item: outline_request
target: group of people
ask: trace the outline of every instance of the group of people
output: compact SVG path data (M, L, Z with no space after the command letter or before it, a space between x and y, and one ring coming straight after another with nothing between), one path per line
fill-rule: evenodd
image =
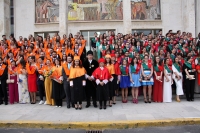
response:
M197 38L193 38L191 33L181 32L180 30L175 33L171 30L163 37L161 29L156 35L139 33L129 34L124 35L120 33L116 34L112 31L108 31L108 35L105 33L101 35L94 33L94 37L91 41L92 49L86 52L86 41L79 31L74 37L70 32L69 36L63 35L62 39L57 33L52 37L48 36L44 38L38 35L35 39L31 34L27 39L20 36L18 41L11 35L8 40L4 34L0 43L0 104L8 105L7 85L9 92L9 100L10 104L19 103L23 104L27 103L36 104L36 92L39 91L40 100L39 104L44 104L58 107L62 107L63 99L66 98L67 108L72 107L76 109L82 109L82 101L86 100L86 108L91 107L91 99L94 107L97 108L97 100L99 103L99 109L106 109L107 105L111 107L116 103L115 99L121 89L122 102L127 104L129 90L131 90L132 97L131 101L136 104L138 103L138 97L139 93L143 93L145 103L158 102L172 102L172 89L176 89L176 101L179 102L181 101L179 96L185 93L187 101L194 101L194 92L200 93L200 33ZM95 51L97 58L97 61L93 55Z

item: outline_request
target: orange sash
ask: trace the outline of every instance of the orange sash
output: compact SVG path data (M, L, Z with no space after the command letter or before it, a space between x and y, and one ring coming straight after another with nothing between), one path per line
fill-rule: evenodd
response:
M6 67L7 66L3 64L0 68L0 76L3 74Z

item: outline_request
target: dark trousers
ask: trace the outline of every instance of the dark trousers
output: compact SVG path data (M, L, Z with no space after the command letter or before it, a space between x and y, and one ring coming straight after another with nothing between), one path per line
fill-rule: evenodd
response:
M194 98L194 90L195 84L195 80L191 80L187 79L186 78L185 83L186 96L187 100L195 99Z
M7 85L6 80L2 79L4 80L1 80L0 89L0 103L2 103L3 101L3 97L4 99L5 104L6 103L8 103L8 98L7 89Z
M45 95L44 81L39 80L37 83L38 88L39 90L39 94L40 100L43 100L43 98Z
M104 100L105 101L100 100L99 103L102 108L102 104L103 102L105 107L106 106L106 102L108 101Z
M71 88L69 82L65 80L63 83L64 90L66 95L66 100L67 106L70 106L71 98Z
M86 82L86 89L85 87L86 97L87 105L90 105L90 100L92 96L93 104L93 105L97 105L96 100L96 85L92 80L92 82L88 80Z
M56 106L62 106L62 99L55 99Z

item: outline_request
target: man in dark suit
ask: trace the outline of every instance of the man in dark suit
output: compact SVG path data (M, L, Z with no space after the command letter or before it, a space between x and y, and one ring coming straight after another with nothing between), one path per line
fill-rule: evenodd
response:
M70 68L72 64L73 57L70 53L67 57L67 62L63 63L63 64L62 68L63 67L62 71L63 81L63 85L66 96L66 101L68 110L70 107L70 102L72 105L73 108L74 106L72 99L72 93L71 89L73 88L70 88L69 78Z
M44 63L44 56L40 56L38 60L38 64L39 62L38 67L38 73L37 84L39 92L40 100L39 105L45 104L44 103L43 97L45 96L44 79L45 80L43 75L42 70L45 64Z
M93 102L93 106L96 108L97 107L96 98L96 84L94 80L91 76L92 76L92 74L97 67L98 69L98 65L99 66L97 61L93 59L93 53L92 51L88 51L87 54L87 58L85 62L84 60L83 66L85 69L87 73L86 78L87 79L86 82L86 86L85 90L86 92L86 97L87 103L86 107L87 109L90 105L90 98L92 97Z
M0 105L3 104L3 98L4 100L4 104L7 105L8 103L7 87L6 81L8 77L8 68L4 63L3 65L3 60L0 56L0 83L1 81L0 88Z

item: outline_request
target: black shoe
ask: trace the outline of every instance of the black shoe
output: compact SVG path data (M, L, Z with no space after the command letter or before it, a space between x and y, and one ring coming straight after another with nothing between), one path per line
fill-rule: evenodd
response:
M32 101L31 104L34 104Z
M194 99L191 99L191 101L194 101Z
M106 108L106 106L104 106L104 111Z
M78 110L78 107L75 107L75 110Z
M102 107L102 106L100 106L99 108L101 111Z
M79 107L79 110L83 109L81 108L83 107Z
M113 102L112 104L116 105L114 104L117 104Z
M2 102L1 100L0 105L4 103Z
M76 105L72 104L72 108L75 108L75 106Z
M8 102L5 102L5 105L8 105Z
M87 104L86 107L87 108L89 108L91 106Z
M68 110L70 107L70 105L67 105Z
M109 105L109 107L112 107L112 105Z
M187 99L187 101L190 101L190 99Z
M94 107L97 108L97 105L95 103Z

